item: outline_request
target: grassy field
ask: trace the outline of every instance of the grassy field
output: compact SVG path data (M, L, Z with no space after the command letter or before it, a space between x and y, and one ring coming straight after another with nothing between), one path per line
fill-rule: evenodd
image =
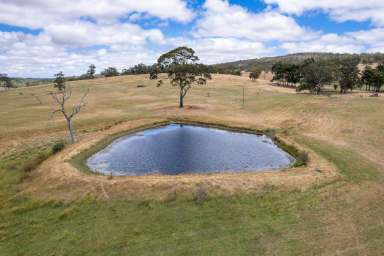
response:
M184 118L219 122L256 129L273 129L278 135L283 134L313 151L336 166L342 178L305 189L283 190L275 186L265 187L261 192L243 194L202 196L195 192L188 196L172 194L163 200L150 199L136 200L114 195L102 201L91 193L65 200L54 195L48 200L32 193L22 193L29 184L33 184L36 174L35 168L51 154L50 149L55 142L65 137L64 122L59 115L50 119L51 101L47 94L52 88L48 86L15 89L0 93L0 255L381 255L384 250L384 157L384 133L383 97L371 98L362 93L343 95L314 96L296 93L289 89L274 87L265 81L252 82L243 77L227 76L217 76L206 86L193 88L186 99L184 111L177 108L177 90L166 84L159 89L144 76L125 76L112 78L73 82L72 87L77 92L90 88L87 106L74 122L81 140L104 130L108 130L120 124L163 118ZM74 184L64 183L59 192L71 194ZM241 104L243 89L245 88L245 105ZM43 104L38 103L34 95L38 95Z

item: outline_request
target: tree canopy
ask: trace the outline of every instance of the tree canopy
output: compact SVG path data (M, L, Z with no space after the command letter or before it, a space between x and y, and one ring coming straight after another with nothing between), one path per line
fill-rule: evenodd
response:
M65 87L65 78L63 72L58 72L60 73L55 74L54 85L54 87L60 91L62 91Z
M253 81L254 81L259 78L260 75L262 71L262 67L261 67L257 65L256 65L252 67L250 71L249 78Z
M365 69L362 75L361 79L363 84L367 85L367 90L371 91L371 88L374 88L375 92L380 92L382 85L383 87L384 81L384 65L379 65L377 68L373 69L369 67Z
M349 90L353 90L358 84L360 80L359 73L357 66L360 61L361 60L356 58L352 58L350 59L346 59L342 61L337 71L338 83L339 81L338 86L335 86L340 88L340 93L345 93Z
M96 66L93 64L92 63L89 67L89 68L86 74L88 79L93 79L95 75L96 71Z
M317 94L319 94L323 86L333 81L332 70L323 62L310 62L312 63L308 63L302 67L301 72L302 77L301 80L300 85L297 90L299 91L304 90L308 90L312 93Z

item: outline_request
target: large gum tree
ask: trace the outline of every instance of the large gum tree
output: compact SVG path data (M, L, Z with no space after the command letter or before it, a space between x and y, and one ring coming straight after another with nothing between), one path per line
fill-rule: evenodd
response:
M184 98L187 94L190 89L195 85L205 85L208 79L212 79L208 67L198 62L199 60L198 56L196 56L194 50L190 48L186 47L179 47L175 49L161 55L158 59L155 71L151 72L150 79L156 79L158 78L157 74L162 72L167 73L169 79L172 86L177 86L179 89L179 107L182 108L184 107ZM159 87L162 83L162 80L159 80Z

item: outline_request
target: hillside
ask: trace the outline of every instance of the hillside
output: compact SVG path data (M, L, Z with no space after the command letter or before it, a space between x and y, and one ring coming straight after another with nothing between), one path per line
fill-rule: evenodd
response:
M286 55L282 56L272 57L267 57L255 59L243 60L225 63L216 64L212 66L218 69L249 70L252 66L257 65L261 67L266 70L270 70L273 65L278 62L285 62L297 64L308 58L313 58L316 60L339 60L347 58L356 57L360 58L362 63L380 63L384 62L384 54L380 53L370 54L365 53L363 54L349 54L327 53L299 53Z

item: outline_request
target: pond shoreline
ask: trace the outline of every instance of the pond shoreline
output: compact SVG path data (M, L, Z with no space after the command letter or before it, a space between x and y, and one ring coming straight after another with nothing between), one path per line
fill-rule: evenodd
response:
M260 136L264 135L268 137L281 149L290 155L295 159L290 168L283 170L288 170L294 167L301 167L306 165L306 163L297 165L297 158L300 153L300 150L286 142L281 138L275 134L275 131L270 129L264 130L235 126L231 126L221 123L209 123L205 122L181 119L169 119L163 121L155 122L137 127L129 130L123 131L110 135L96 143L95 145L88 149L87 149L72 157L69 161L73 166L81 171L91 175L110 176L99 172L96 172L90 169L86 162L88 158L100 151L104 150L109 145L115 141L125 136L151 129L164 127L171 124L182 125L186 125L218 129L233 132L251 134ZM226 172L197 173L203 175L207 175L217 173L242 173L240 172L233 172L230 171ZM264 172L275 171L277 170L264 170L259 172ZM116 177L125 177L123 176L113 176ZM176 174L180 176L185 174ZM197 174L195 173L187 173L190 174ZM161 175L168 175L166 174L158 174Z
M63 150L47 159L35 170L31 174L31 178L26 181L22 192L46 199L55 199L71 200L88 195L104 200L109 198L122 196L126 198L144 200L161 200L175 194L188 196L193 195L198 187L204 186L208 193L212 195L224 195L240 193L259 193L272 186L284 190L290 190L294 189L305 190L313 186L341 179L334 165L308 148L296 142L281 132L276 137L279 141L300 151L308 152L310 161L305 166L288 168L278 171L207 173L200 173L173 175L152 174L141 176L122 176L116 177L99 174L87 170L84 160L89 156L105 147L114 140L122 136L154 127L159 127L170 123L189 124L194 123L199 125L204 124L209 125L214 128L228 128L229 124L217 122L213 124L186 118L173 118L165 119L150 118L146 119L139 119L121 123L114 126L84 135L78 143L66 146ZM246 131L260 134L261 130L250 127L246 128L232 125L232 131Z
M166 175L177 175L199 173L203 174L212 173L228 173L275 171L291 168L296 161L294 157L277 145L270 136L263 134L248 133L202 125L171 122L164 126L153 128L123 136L113 141L104 148L86 159L86 165L94 172L115 176L143 176L155 173Z

